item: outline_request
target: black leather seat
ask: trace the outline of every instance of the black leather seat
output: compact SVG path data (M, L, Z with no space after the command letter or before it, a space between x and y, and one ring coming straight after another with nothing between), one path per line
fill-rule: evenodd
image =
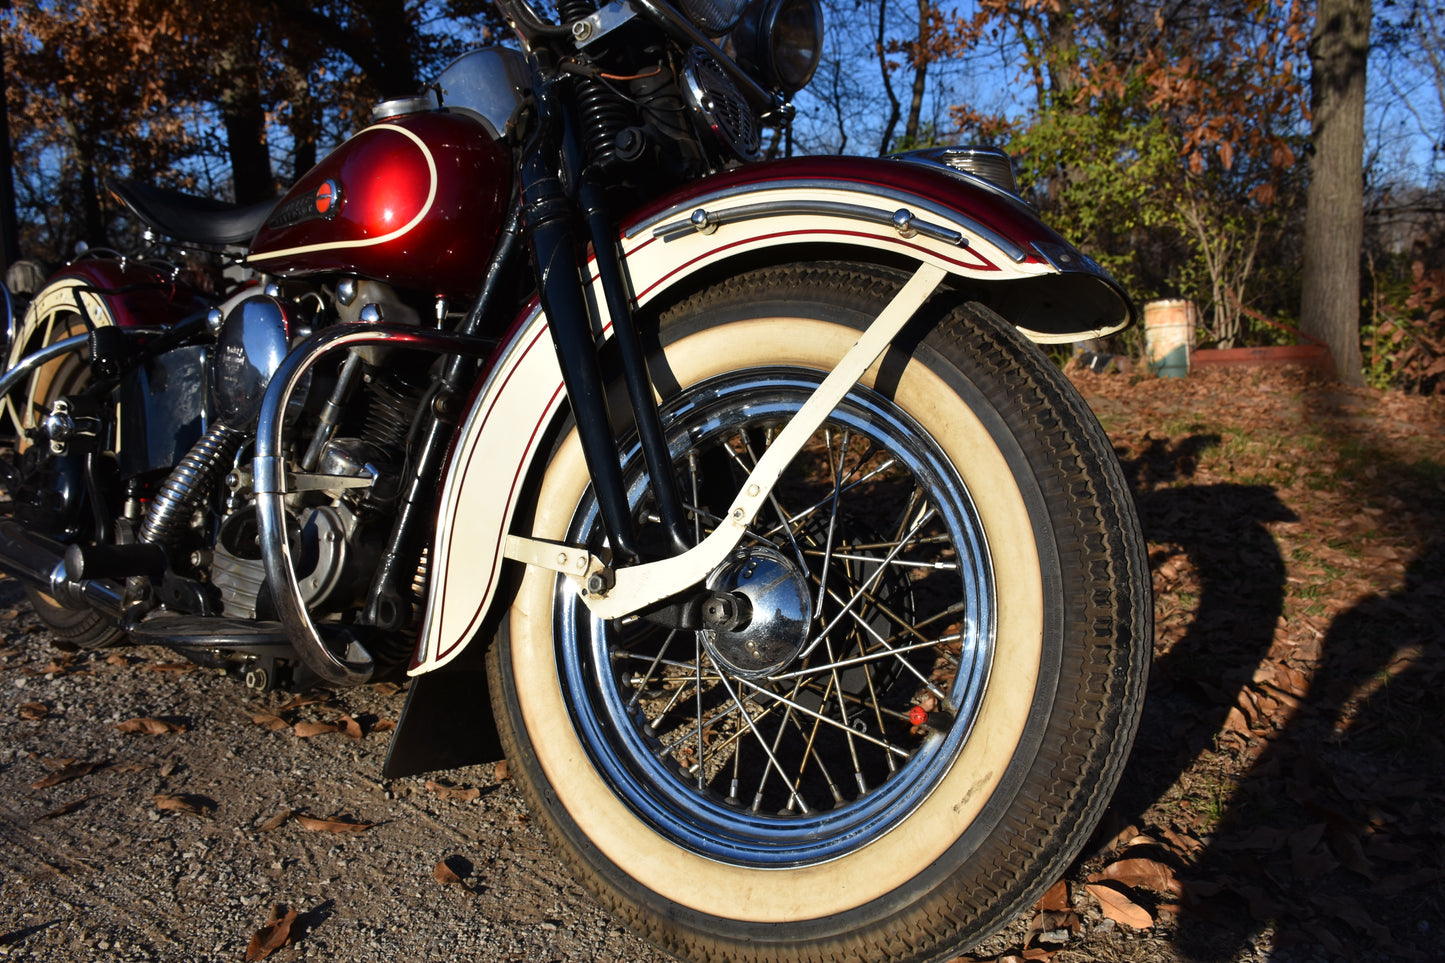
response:
M180 241L210 245L220 245L244 243L250 240L279 202L278 198L251 205L241 205L195 196L126 179L107 179L107 186L136 216L157 233Z

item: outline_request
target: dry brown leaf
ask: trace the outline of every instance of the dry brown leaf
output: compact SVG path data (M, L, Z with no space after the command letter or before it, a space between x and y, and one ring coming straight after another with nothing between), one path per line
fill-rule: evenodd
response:
M357 740L363 738L363 732L359 723L349 715L342 715L338 721L339 731L349 738Z
M139 733L154 735L185 731L184 726L153 718L141 717L131 719L111 726L123 733L134 734Z
M42 703L31 702L20 705L19 710L19 717L23 720L34 721L42 718L49 714L49 707Z
M1040 899L1036 905L1037 910L1048 912L1068 912L1071 908L1067 881L1061 878L1049 888Z
M495 763L493 767L493 776L496 781L505 781L510 778L509 769L507 760L503 759Z
M66 765L32 784L31 789L44 789L66 781L87 775L101 767L104 763L81 763Z
M304 721L296 724L293 728L294 734L301 738L306 738L325 733L332 733L338 731L337 726L333 724L317 721Z
M389 682L383 682L381 683L376 683L372 685L373 690L382 695L387 696L394 695L401 691L401 687L395 683Z
M286 720L277 715L266 713L248 713L252 722L265 728L272 731L288 728L290 725Z
M440 798L470 802L480 797L480 790L476 788L462 789L441 784L431 780L427 780L424 787Z
M395 720L383 719L374 723L371 728L372 733L377 733L390 731L396 729L396 724Z
M323 703L328 701L329 697L322 695L315 695L311 696L297 696L280 707L277 711L283 712L310 705Z
M1097 899L1105 916L1119 923L1138 929L1148 928L1153 925L1154 920L1151 914L1120 891L1102 883L1085 883L1086 890Z
M146 668L150 671L160 673L180 673L193 671L196 667L194 663L186 662L172 662L147 665Z
M462 879L448 866L444 860L435 865L433 873L434 879L443 885L463 885Z
M1101 879L1113 880L1126 886L1137 887L1160 893L1169 893L1182 896L1183 890L1171 867L1155 860L1135 857L1119 860L1107 866L1102 873L1090 875L1090 881L1097 881Z
M265 820L258 828L260 832L269 832L278 828L282 825L292 816L294 811L289 809L284 809Z
M166 811L184 812L196 815L205 815L207 806L202 797L186 794L158 794L152 798L157 808Z
M52 819L72 812L78 809L91 799L95 798L95 794L85 796L63 805L41 815L38 819Z
M106 660L106 664L113 666L124 666L127 662L125 657L118 654L109 656Z
M343 834L348 833L354 834L363 832L373 827L376 824L348 822L337 819L320 819L313 817L301 815L294 815L295 820L304 828L310 831L321 832L339 833Z
M265 959L277 950L285 946L290 938L290 931L297 918L297 913L281 905L273 906L267 923L250 938L245 959L249 963Z

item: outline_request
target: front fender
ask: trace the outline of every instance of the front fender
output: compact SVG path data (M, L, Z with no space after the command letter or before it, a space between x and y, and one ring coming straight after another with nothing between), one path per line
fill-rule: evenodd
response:
M729 261L774 256L789 261L789 249L824 247L858 260L930 262L950 273L969 298L985 302L1038 342L1072 341L1112 333L1132 321L1132 307L1117 282L1039 221L1026 205L968 177L908 162L851 158L805 158L755 165L714 177L664 198L626 219L621 235L624 267L638 306L725 272ZM441 494L428 603L413 676L451 663L483 626L500 594L504 539L525 499L524 484L565 414L565 393L544 315L535 304L516 324L488 373L461 428ZM611 335L605 304L594 272L591 302L603 339Z

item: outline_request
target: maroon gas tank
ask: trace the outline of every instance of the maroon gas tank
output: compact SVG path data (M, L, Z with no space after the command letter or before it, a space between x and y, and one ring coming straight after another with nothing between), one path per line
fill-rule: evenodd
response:
M293 186L251 242L247 263L268 274L295 276L322 273L354 274L437 295L466 296L476 292L502 222L511 185L511 156L478 122L459 114L431 111L392 118L361 131L328 156Z

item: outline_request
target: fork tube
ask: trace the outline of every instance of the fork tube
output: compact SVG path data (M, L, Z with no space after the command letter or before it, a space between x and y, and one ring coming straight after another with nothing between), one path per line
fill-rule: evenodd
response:
M579 189L579 199L586 216L597 266L632 408L639 439L661 519L676 551L683 552L693 546L687 535L683 505L669 449L663 431L644 352L631 312L631 299L621 267L615 233L605 210L601 189L585 174Z
M557 92L558 74L539 65L537 91L539 126L522 157L521 180L524 219L541 305L546 316L601 515L614 554L619 561L636 561L639 555L613 429L610 420L583 283L582 267L574 226L575 207L565 191L558 169L563 154L554 144L571 136Z

